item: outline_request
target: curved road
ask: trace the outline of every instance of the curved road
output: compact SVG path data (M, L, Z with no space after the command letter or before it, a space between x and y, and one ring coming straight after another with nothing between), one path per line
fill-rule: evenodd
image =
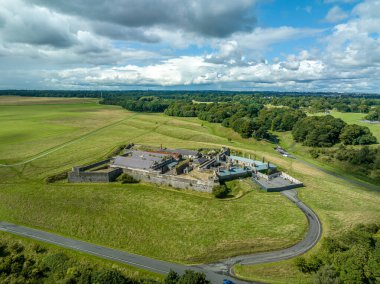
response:
M309 226L308 231L305 237L302 241L291 247L284 249L270 252L253 254L230 258L211 264L193 266L189 266L167 262L138 255L70 238L47 232L5 222L0 222L0 231L4 231L13 234L60 246L66 248L94 255L100 257L154 272L162 274L166 274L171 270L181 273L188 269L204 272L209 280L213 283L223 283L223 279L230 279L236 283L249 283L234 278L234 274L232 269L233 265L238 264L246 265L273 262L291 258L304 253L310 249L317 243L320 238L322 230L321 224L316 214L308 207L298 199L296 190L288 190L281 193L299 207L304 213L308 220Z

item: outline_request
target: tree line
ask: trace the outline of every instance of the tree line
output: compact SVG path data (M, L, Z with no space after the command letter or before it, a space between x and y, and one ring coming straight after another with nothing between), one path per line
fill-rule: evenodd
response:
M325 238L322 242L321 249L315 254L308 258L300 257L295 260L295 264L302 273L314 275L314 283L319 284L332 283L336 284L343 283L377 283L380 276L380 239L375 235L379 232L380 226L376 224L358 225L353 229L339 236Z
M341 145L337 148L328 149L326 148L312 148L310 151L311 156L315 159L319 159L326 163L338 164L340 168L346 171L351 172L358 174L364 175L379 184L380 182L380 147L370 147L366 146L359 148L355 148L343 145Z
M38 243L30 244L24 244L21 241L0 239L0 283L52 283L89 284L93 283L104 284L158 284L162 282L152 279L137 278L128 276L121 270L114 268L104 267L100 265L96 265L74 259L61 252L55 253L50 251ZM167 284L210 284L204 273L188 270L182 276L172 271L162 281Z
M340 142L346 145L368 145L377 143L377 139L373 136L368 127L356 125L356 124L349 125L339 118L335 118L329 114L325 116L312 116L306 117L298 121L294 126L292 132L294 140L302 143L306 146L317 147L330 147Z

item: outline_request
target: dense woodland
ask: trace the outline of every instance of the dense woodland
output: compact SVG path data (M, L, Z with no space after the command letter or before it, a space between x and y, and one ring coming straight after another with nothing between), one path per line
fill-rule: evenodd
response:
M377 283L380 278L380 240L378 234L380 225L373 225L359 225L352 230L339 236L325 238L322 243L321 248L318 253L308 258L301 257L296 260L296 265L301 272L314 275L314 283L318 284L333 283Z

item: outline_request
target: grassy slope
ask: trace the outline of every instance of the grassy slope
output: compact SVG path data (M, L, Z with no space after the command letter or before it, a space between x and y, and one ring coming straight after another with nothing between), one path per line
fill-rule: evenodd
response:
M253 191L244 197L232 202L214 200L210 195L187 193L170 190L157 190L157 186L147 185L122 186L117 184L107 185L57 183L52 185L43 184L43 180L47 175L67 170L74 165L86 163L105 156L112 148L122 143L130 142L177 147L197 147L221 144L227 139L213 135L208 127L202 127L198 121L182 121L160 115L131 114L118 108L93 104L70 104L57 108L27 105L23 106L0 106L5 127L0 129L0 137L7 139L7 145L1 145L2 163L19 162L51 147L59 150L23 166L0 168L0 172L3 177L0 192L0 219L28 225L158 258L181 262L199 262L213 260L227 256L288 246L302 239L306 226L306 221L301 212L279 194L270 194ZM94 134L71 144L64 144L99 128L103 128ZM15 126L6 120L15 116L21 121ZM22 121L33 124L25 128ZM18 138L17 133L25 135L24 139ZM60 149L56 146L61 144L67 145ZM62 130L62 125L71 127ZM246 187L246 183L241 183L240 187Z
M292 160L276 155L271 144L241 138L234 132L219 125L202 122L195 118L174 118L153 114L138 114L134 116L120 109L104 107L97 112L112 110L115 120L130 118L119 124L104 129L96 135L91 136L77 144L73 144L27 166L14 169L0 169L1 174L6 177L0 191L0 218L18 221L22 223L80 237L90 232L89 238L102 243L102 236L108 234L103 222L108 222L107 228L115 228L110 234L117 234L133 230L157 238L155 231L160 229L159 242L152 242L151 246L138 246L137 249L146 250L148 255L158 254L169 259L180 259L179 254L183 253L182 261L190 261L205 257L204 253L232 254L232 250L238 251L258 249L250 246L257 244L261 249L268 248L266 241L282 238L283 245L290 241L288 236L291 227L293 241L302 233L305 227L305 220L293 206L289 206L283 198L277 195L253 192L233 202L225 203L197 195L165 190L156 192L153 187L147 186L128 187L122 191L118 185L107 186L54 184L41 186L41 180L48 174L61 171L75 164L88 162L105 154L104 150L129 141L146 144L193 148L225 145L261 157L265 157L299 179L305 182L307 188L299 189L301 198L317 212L323 221L324 235L329 235L351 227L357 223L380 221L379 194L366 191ZM162 203L169 203L163 209L159 208L149 217L153 219L151 228L140 223L138 228L131 228L137 225L129 218L140 214L144 210L133 212L142 206L152 211L157 199ZM203 238L195 236L195 242L183 232L185 227L191 233L192 227L201 229L205 241L197 242ZM177 236L166 240L161 237L168 230L178 226L182 228ZM115 245L131 250L133 240L125 238ZM245 277L261 277L256 273L245 271ZM276 275L283 282L291 272ZM204 213L204 204L208 210L213 218L208 218ZM207 235L211 233L224 238L216 240ZM40 208L44 209L42 213L29 213ZM19 158L27 151L21 147ZM191 247L189 251L181 251L181 247ZM101 123L96 119L102 114L96 114L94 123ZM157 246L163 246L167 252L160 251ZM17 185L9 179L16 176ZM17 203L17 211L10 207ZM171 227L167 227L170 222L176 223ZM143 195L143 200L134 198ZM186 212L180 216L177 211ZM44 202L38 201L43 196ZM272 201L277 202L273 207ZM279 264L278 269L284 268ZM203 225L197 226L200 221Z
M340 182L333 185L335 178L330 177L325 174L318 172L320 178L318 186L312 185L318 190L306 192L304 189L300 193L301 198L307 202L322 218L324 231L324 236L338 234L341 230L345 230L361 222L380 222L376 207L376 203L370 202L363 199L362 191L357 192L355 187L344 182ZM276 263L272 263L252 266L237 266L234 271L242 277L247 277L258 281L274 283L312 283L312 277L299 272L295 266L293 260L289 260ZM308 153L308 148L294 142L290 133L277 133L280 137L282 145L286 148L310 162L327 169L352 178L356 176L351 176L331 165L312 159ZM330 113L335 117L340 118L349 124L356 124L369 127L371 131L377 138L380 142L380 126L361 122L365 114L353 113L343 113L334 111ZM312 255L318 248L318 246L307 254ZM356 178L363 180L364 177L359 174ZM317 171L309 168L308 171L317 173ZM351 187L353 190L346 190ZM321 113L316 115L325 115ZM375 197L379 194L373 194ZM323 217L324 214L327 218ZM372 210L367 209L372 208Z

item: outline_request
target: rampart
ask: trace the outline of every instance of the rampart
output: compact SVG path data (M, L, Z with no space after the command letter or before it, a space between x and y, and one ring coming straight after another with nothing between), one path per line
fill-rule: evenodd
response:
M208 193L212 192L212 188L218 184L213 181L209 180L205 181L184 178L173 175L165 174L154 173L149 171L133 169L123 169L123 171L137 180L145 182L153 183L161 185L169 186L180 189L189 190L193 190L201 192L208 192Z
M110 162L110 158L105 160L88 165L84 166L73 167L72 171L68 173L68 182L73 183L90 183L97 182L101 183L106 182L112 182L122 173L122 169L118 168L113 168L105 169L101 171L87 171L103 165L105 165Z

